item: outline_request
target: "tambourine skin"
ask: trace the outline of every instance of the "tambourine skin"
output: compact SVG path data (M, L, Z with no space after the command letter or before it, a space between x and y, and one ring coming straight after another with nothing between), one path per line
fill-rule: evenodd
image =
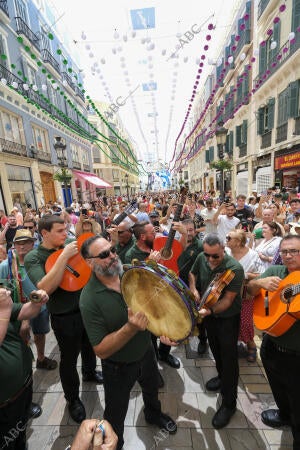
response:
M148 330L156 336L165 336L173 341L178 342L183 341L190 336L191 332L194 327L198 313L192 297L191 293L185 283L163 266L159 264L140 262L138 265L126 266L121 281L121 290L126 303L131 308L134 313L141 311L145 313L149 321Z

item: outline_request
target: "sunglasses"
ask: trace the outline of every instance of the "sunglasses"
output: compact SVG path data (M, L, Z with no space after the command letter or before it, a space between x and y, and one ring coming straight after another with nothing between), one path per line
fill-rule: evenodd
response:
M98 255L94 256L89 256L90 259L96 259L94 258L104 259L108 258L110 255L110 253L115 254L116 254L116 247L110 247L109 249L101 252Z
M229 241L233 238L231 236L227 236L224 238L228 241Z
M205 257L207 258L218 259L221 257L217 254L209 254L205 252L203 252Z
M23 226L23 229L27 229L31 230L35 227L33 226Z

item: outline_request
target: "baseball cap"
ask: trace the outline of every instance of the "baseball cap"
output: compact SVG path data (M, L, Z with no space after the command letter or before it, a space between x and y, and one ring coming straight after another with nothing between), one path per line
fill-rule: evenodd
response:
M154 211L150 213L149 212L149 217L159 217L159 213L155 211Z
M13 240L13 242L17 242L29 240L35 241L37 239L35 238L34 238L29 230L25 229L19 229L18 231L17 229L15 236Z

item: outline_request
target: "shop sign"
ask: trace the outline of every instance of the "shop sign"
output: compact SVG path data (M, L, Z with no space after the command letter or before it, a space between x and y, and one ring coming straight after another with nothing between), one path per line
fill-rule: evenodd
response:
M298 153L289 154L284 156L276 157L275 160L275 170L285 169L300 166L300 152L296 152Z

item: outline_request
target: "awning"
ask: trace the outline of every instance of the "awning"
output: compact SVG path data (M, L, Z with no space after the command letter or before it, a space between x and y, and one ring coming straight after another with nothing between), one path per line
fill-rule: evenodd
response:
M73 173L81 178L82 178L92 184L100 188L111 188L112 186L108 183L97 176L97 175L90 173L74 170L73 169Z

